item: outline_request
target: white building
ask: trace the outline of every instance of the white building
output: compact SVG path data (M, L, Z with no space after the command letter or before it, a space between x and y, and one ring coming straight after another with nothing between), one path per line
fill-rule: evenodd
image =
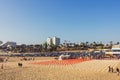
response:
M56 46L60 45L60 38L55 37L51 38L49 38L51 37L47 38L47 45L58 45Z
M111 50L104 52L107 54L120 54L120 45L113 45L111 49Z
M17 43L16 45L16 42L8 42L1 44L1 47L4 47L2 48L7 47L16 47Z
M58 45L56 46L60 45L60 38L54 37L53 37L52 41L54 45Z
M50 38L47 38L47 45L52 45L52 38L48 37Z

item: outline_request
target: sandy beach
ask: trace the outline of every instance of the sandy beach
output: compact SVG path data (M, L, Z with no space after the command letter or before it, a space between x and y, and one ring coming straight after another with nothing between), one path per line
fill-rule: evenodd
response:
M39 64L32 64L30 63L36 62L40 62L51 61L55 59L52 57L38 57L33 61L20 61L20 58L16 57L11 57L13 58L9 58L8 62L5 63L0 63L0 67L2 64L4 65L4 69L0 69L0 80L120 80L120 74L119 77L116 73L116 67L120 68L120 60L91 60L83 62L73 64L65 65L57 65L51 64L47 65ZM110 66L114 68L114 72L108 72L108 66ZM23 67L18 67L18 62L22 62L23 63Z

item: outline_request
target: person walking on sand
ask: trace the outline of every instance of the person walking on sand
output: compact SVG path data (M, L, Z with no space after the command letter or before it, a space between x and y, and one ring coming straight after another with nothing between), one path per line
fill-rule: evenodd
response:
M112 66L111 68L112 74L114 71L113 67Z
M111 72L111 68L112 67L108 66L108 72Z
M21 67L22 67L23 64L22 63L18 63L18 66Z
M119 68L116 68L117 74L118 76L119 74Z
M3 63L1 66L1 69L3 69Z

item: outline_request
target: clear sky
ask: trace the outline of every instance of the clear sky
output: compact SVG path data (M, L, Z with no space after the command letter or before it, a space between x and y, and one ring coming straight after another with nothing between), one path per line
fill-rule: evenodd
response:
M120 43L120 0L0 0L0 40L5 41L16 41L17 43L34 44L41 43L45 41L46 41L47 37L51 37L56 36L61 38L62 42L65 40L68 40L72 42L84 42L88 41L90 42L97 41L108 42L112 41L116 42L119 41Z

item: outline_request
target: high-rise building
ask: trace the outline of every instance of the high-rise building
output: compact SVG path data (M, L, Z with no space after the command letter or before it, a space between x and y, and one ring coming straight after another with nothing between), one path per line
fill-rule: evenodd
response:
M51 37L47 38L47 45L57 45L57 47L60 43L60 38L55 37L51 38L49 38Z
M60 38L54 37L53 37L52 41L54 45L58 45L56 46L60 45Z
M47 38L47 45L52 45L52 38L48 37L50 38Z

